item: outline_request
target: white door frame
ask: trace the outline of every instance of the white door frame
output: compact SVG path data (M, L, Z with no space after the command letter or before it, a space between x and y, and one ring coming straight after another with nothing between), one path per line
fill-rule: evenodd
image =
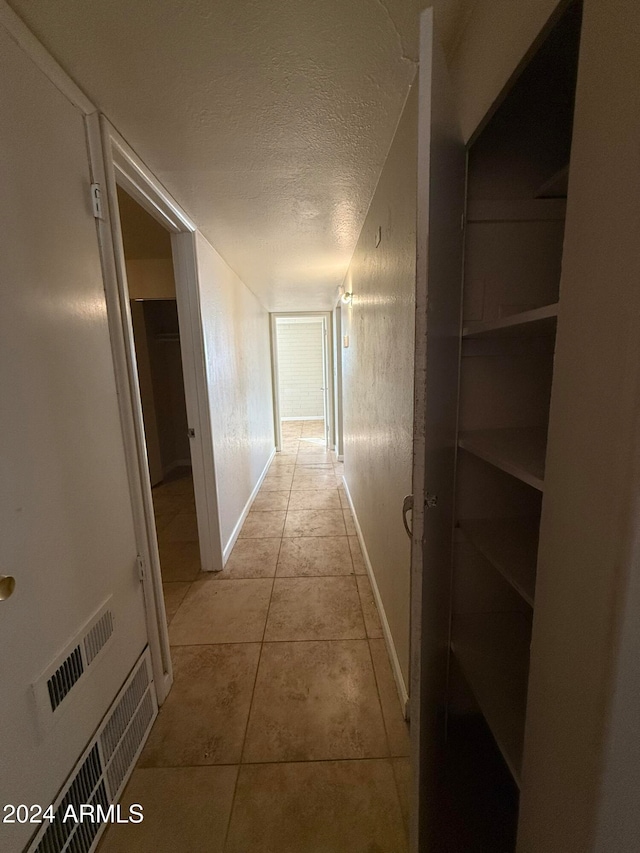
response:
M326 426L329 436L329 445L334 445L334 417L333 358L331 342L333 333L332 311L299 311L297 312L270 312L272 377L274 428L276 451L280 452L282 448L282 441L279 398L279 386L277 340L277 326L276 322L278 318L324 318L326 332L324 348L325 356L324 372L329 384L325 392L326 420Z
M132 506L141 562L149 641L158 702L163 703L173 679L159 555L145 438L120 220L118 211L117 186L121 186L171 234L188 424L196 433L190 440L202 570L215 571L222 569L222 552L208 390L205 361L195 242L196 226L146 167L104 116L87 116L87 128L93 181L100 186L101 214L97 221L111 339L131 491Z

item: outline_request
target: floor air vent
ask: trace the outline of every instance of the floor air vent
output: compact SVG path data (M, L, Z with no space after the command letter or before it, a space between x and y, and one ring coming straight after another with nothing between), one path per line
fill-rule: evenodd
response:
M74 808L77 813L81 804L93 802L96 794L100 795L104 790L104 782L100 785L102 774L102 766L97 743L84 760L55 811L54 820L47 828L40 841L35 848L36 853L61 853L64 849L71 849L66 846L72 834L80 829L74 822L64 820L70 805ZM79 846L79 850L90 850L90 846L85 848ZM107 806L106 796L102 805Z
M98 610L50 665L33 686L41 721L46 724L53 720L58 709L65 706L64 701L87 670L100 655L107 645L114 631L114 620L110 605L110 597Z
M145 668L141 667L136 672L110 716L104 727L100 738L102 751L105 761L109 762L136 710L141 705L141 700L147 690L149 680Z
M115 791L119 790L136 755L143 738L154 716L154 701L148 692L143 699L129 727L115 752L107 771L107 778L110 790Z
M27 849L27 853L89 853L94 850L104 825L100 820L79 822L64 819L72 806L77 815L81 804L94 805L94 814L106 813L110 804L117 802L157 713L157 705L153 688L150 655L146 649L123 686L91 742L83 754L67 782L54 803L54 821L44 824Z

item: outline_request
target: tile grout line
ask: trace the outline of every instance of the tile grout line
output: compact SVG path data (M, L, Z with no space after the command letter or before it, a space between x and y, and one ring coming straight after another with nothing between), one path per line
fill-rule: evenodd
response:
M233 764L193 765L176 765L176 767L182 767L191 766L195 767L206 766L233 766L237 767L237 773L235 779L234 788L223 843L223 848L226 849L228 844L230 828L234 810L241 769L244 764L244 755L246 746L248 730L261 660L262 651L264 647L269 615L271 607L277 574L277 569L281 553L284 535L279 537L255 537L256 539L273 538L279 538L279 546L274 573L272 580L269 601L262 635L253 685L241 751L239 764L235 765ZM356 590L365 633L365 638L353 638L359 640L363 640L367 642L369 647L369 655L371 659L371 651L369 639L366 630L366 624L364 620L364 612L355 574L355 567L350 547L349 554L352 570L350 574L344 575L311 576L314 577L337 577L344 576L353 577L356 585ZM372 756L365 758L354 758L318 759L314 761L324 762L343 761L373 761L388 760L388 756ZM276 762L246 762L246 765L257 764L268 764L299 763L278 761ZM285 510L285 519L288 512L291 498L293 481L291 487L288 491L287 506ZM376 690L380 707L381 705L380 693L375 673L375 669L372 661L372 667L376 681ZM182 600L184 601L194 583L193 579L187 582L188 585ZM232 645L230 644L185 644L185 646L216 645ZM387 734L385 724L385 738L387 745L387 752L390 753ZM339 535L339 539L349 535L345 525L345 535ZM326 536L310 537L311 538L331 538ZM295 477L295 466L292 479ZM340 507L342 511L344 517L344 508ZM305 642L305 640L301 640L298 642ZM335 474L335 467L332 472ZM286 642L284 641L273 641L276 642ZM295 456L297 461L298 455ZM384 725L384 714L383 719Z
M282 545L282 537L280 537L280 544L273 574L270 594L258 657L248 710L247 716L240 754L236 778L223 845L223 851L227 846L229 833L235 805L237 790L241 772L246 744L247 736L261 660L269 614L273 595L278 562Z
M360 588L357 581L357 576L354 575L363 622L367 640L367 646L372 669L381 716L385 733L385 739L387 747L388 758L391 759L391 746L387 723L384 712L383 707L378 676L374 662L371 647L371 638L369 635ZM397 792L397 784L396 782L396 794ZM395 773L394 776L395 783Z
M275 580L275 572L274 572L263 632L259 650L255 673L247 715L238 764L238 771L236 777L223 844L223 850L226 849L231 822L235 805L237 791L241 770L243 763L243 758L247 735L256 686L264 642L264 636L273 593L273 588ZM282 541L280 538L280 546L276 560L276 568Z
M325 643L356 642L367 642L371 639L381 639L379 638L370 638L366 635L361 637L326 638L273 640L265 640L263 644L298 643L312 643L316 642ZM202 647L209 646L250 645L262 645L263 641L254 640L250 641L244 641L222 642L189 643L175 644L170 647L173 648ZM285 580L289 578L285 578L274 577L273 580ZM340 577L349 578L354 577L351 575L346 575ZM329 576L332 577L339 577L341 576Z
M397 801L400 811L402 817L401 799L400 788L394 764L394 756L392 751L388 725L383 706L379 679L373 658L371 643L373 638L369 637L360 590L355 573L355 565L353 565L354 573L363 620L367 637L367 643L378 699L384 729L388 755L387 760L391 769ZM353 555L350 548L351 559L353 564ZM402 821L404 826L404 817Z
M367 637L367 643L374 679L376 686L376 691L378 698L383 725L385 732L385 739L387 746L387 751L389 759L391 759L391 746L387 723L383 708L379 681L375 665L371 648L371 638Z
M264 638L273 595L273 590L275 583L276 572L282 546L282 535L276 558L269 599L258 657L248 710L244 733L239 758L238 767L225 835L223 845L223 851L227 846L229 832L234 809L237 791L243 760L249 724L254 698L264 643ZM291 490L289 488L289 496L287 500L287 509L290 500ZM285 512L285 522L286 520L286 510Z
M246 537L256 542L262 539L279 539L279 545L267 608L258 657L240 755L239 763L225 763L206 765L163 765L163 767L219 767L223 766L236 767L237 771L223 842L223 849L227 851L230 837L230 829L235 808L241 771L243 766L277 765L288 764L354 762L378 762L383 761L391 767L395 790L398 801L400 797L397 777L394 769L388 729L382 705L380 686L373 659L371 644L372 639L368 634L362 597L358 585L353 554L350 546L348 529L344 520L345 510L340 501L340 508L345 528L345 534L327 534L308 537L304 536L284 537L284 529L281 536L270 536ZM386 754L352 758L340 757L332 758L266 761L244 761L247 742L247 737L261 661L272 602L284 538L318 539L335 538L341 539L348 538L351 573L335 575L286 575L281 577L306 579L311 578L353 577L365 636L354 638L335 638L319 642L344 642L348 640L359 642L367 642L370 664L373 672L376 691L385 733ZM295 463L291 486L288 491L285 513L285 524L293 490L293 482L296 472ZM315 638L298 640L278 640L268 641L274 643L291 642L318 642ZM239 645L244 643L204 643L181 646L228 645ZM187 596L195 581L187 581L188 586L183 599ZM277 512L282 510L264 510L263 512ZM335 476L335 461L332 469Z
M355 762L374 761L378 762L383 761L390 762L394 758L405 758L408 756L400 756L374 755L373 756L359 757L315 758L296 759L292 758L283 760L265 761L254 761L246 762L241 765L233 762L224 762L209 764L165 764L141 767L136 769L147 771L153 771L166 769L228 767L239 767L270 766L278 764L316 764L340 762Z

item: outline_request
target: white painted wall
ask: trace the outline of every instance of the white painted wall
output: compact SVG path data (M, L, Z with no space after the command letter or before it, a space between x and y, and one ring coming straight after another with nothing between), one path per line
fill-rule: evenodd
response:
M343 400L345 476L381 597L406 686L408 682L409 660L410 544L401 520L402 497L412 492L413 407L417 118L417 92L412 88L368 213L345 282L346 290L354 292L352 303L342 309L343 335L349 335L349 348L343 348ZM377 227L382 226L381 244L375 248Z
M17 578L14 596L0 604L0 713L4 734L0 741L0 802L50 804L147 642L142 591L136 568L137 552L95 222L89 202L90 173L83 116L41 72L0 25L0 110L5 119L0 125L1 165L0 230L0 385L3 394L0 409L0 572ZM69 696L59 722L48 729L39 726L31 685L111 594L116 630L102 658L95 661ZM0 850L21 851L36 826L0 823Z
M270 360L269 315L254 295L242 282L204 237L197 233L197 258L205 341L205 353L211 404L211 415L223 549L227 546L250 497L274 449L273 410Z
M323 319L278 318L276 322L278 357L278 376L280 415L282 419L311 418L324 418L324 395L322 389L324 379L323 360Z

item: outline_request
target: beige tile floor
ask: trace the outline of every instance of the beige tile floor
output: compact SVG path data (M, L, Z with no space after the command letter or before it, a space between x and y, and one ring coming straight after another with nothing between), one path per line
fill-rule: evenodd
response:
M179 478L154 490L175 681L124 794L123 803L141 802L145 816L143 824L112 826L105 835L100 853L125 853L129 851L205 853L403 853L407 850L408 737L360 547L341 482L342 467L322 448L322 422L287 422L283 425L284 451L275 457L223 573L213 576L199 572L193 493L189 478Z

